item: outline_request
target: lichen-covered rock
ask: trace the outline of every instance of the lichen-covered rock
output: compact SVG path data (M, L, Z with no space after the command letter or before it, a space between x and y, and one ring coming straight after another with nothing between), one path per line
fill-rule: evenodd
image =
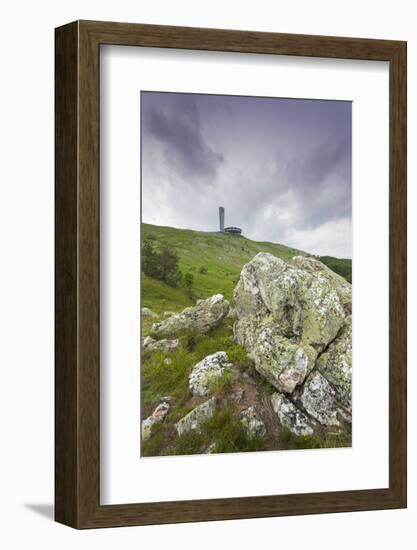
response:
M210 391L210 385L213 380L222 376L226 369L232 368L232 366L225 351L220 351L210 355L208 355L194 366L189 376L189 387L192 394L196 396L206 396Z
M216 443L213 443L209 445L204 452L204 454L213 454L216 448Z
M170 407L169 403L164 401L164 402L160 403L149 417L142 421L141 429L142 435L142 440L145 441L150 437L152 432L152 428L154 424L163 422L165 418L169 411Z
M266 428L264 423L257 413L255 407L251 406L241 412L240 419L241 423L245 429L249 437L264 437L266 434Z
M351 342L351 285L315 258L299 256L288 263L267 253L260 253L242 268L240 278L234 292L234 300L237 319L233 327L234 340L245 348L253 360L257 371L285 396L274 398L281 424L296 432L307 434L321 427L340 426L341 420L351 422L352 347Z
M281 393L274 393L271 397L271 401L274 412L277 414L281 425L285 427L297 436L301 436L312 435L314 432L313 424L306 415Z
M306 381L303 387L299 400L302 406L307 412L310 415L321 424L325 426L339 426L340 424L338 417L342 411L336 399L334 390L326 379L318 372L314 372Z
M191 431L195 431L199 432L203 423L208 419L212 417L215 411L216 407L216 398L212 397L207 401L198 406L191 411L185 416L176 423L175 425L178 435Z
M163 317L166 318L170 317L176 313L172 311L164 311L163 313Z
M256 369L273 385L280 391L287 393L291 393L297 385L301 384L309 373L313 369L317 355L317 353L312 346L292 343L290 340L280 335L276 328L269 326L260 330L260 331L249 355L254 361Z
M146 307L142 307L141 312L141 317L144 318L157 318L158 316L157 314L150 309Z
M268 253L259 253L247 264L242 269L239 281L234 292L234 298L238 320L236 324L235 333L243 345L250 344L258 330L264 326L275 327L282 336L311 345L319 351L323 350L338 333L351 309L350 296L350 284L315 259L299 257L293 258L294 265L288 264Z
M152 325L152 332L159 337L171 337L189 331L196 331L204 334L208 332L213 328L217 327L227 315L229 311L229 303L222 294L217 294L205 300L201 300L195 306L187 308L180 313L176 313L165 319Z
M350 315L346 320L345 324L337 338L332 342L324 353L319 358L317 362L317 367L320 372L330 383L334 389L337 397L346 409L351 410L352 404L352 326Z
M235 309L231 307L230 307L227 315L227 319L235 319L237 318L237 314Z
M172 351L178 349L179 345L179 340L177 339L170 340L168 339L156 340L148 336L142 339L142 347L143 351Z
M143 442L147 440L148 440L151 435L152 431L152 428L155 423L155 419L152 415L142 421L141 430L142 436L142 440Z

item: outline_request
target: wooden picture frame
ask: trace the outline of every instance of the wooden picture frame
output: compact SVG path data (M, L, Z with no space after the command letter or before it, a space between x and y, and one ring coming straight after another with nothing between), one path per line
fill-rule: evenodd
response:
M92 528L309 514L402 508L406 505L406 42L331 37L86 21L77 21L56 29L56 166L56 252L55 483L55 520L75 528ZM317 493L115 505L100 505L99 488L100 403L99 306L99 200L99 66L100 46L106 44L298 56L389 61L390 108L389 131L389 390L389 488Z

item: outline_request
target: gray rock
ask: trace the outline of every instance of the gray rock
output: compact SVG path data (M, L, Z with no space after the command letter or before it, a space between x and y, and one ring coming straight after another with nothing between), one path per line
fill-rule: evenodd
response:
M294 258L291 264L266 253L260 253L242 268L239 281L234 291L234 300L237 317L233 330L235 341L245 347L257 370L280 392L290 397L287 401L280 399L281 423L288 427L304 423L314 430L321 426L338 426L342 417L351 422L352 360L351 329L351 285L315 258L299 256ZM304 426L305 433L311 430ZM288 420L283 418L288 413Z
M336 399L334 390L326 379L318 372L313 372L306 381L300 396L300 402L302 406L307 412L311 416L321 424L325 426L340 426L338 416L342 411Z
M149 336L142 339L142 347L143 351L172 351L178 349L180 343L178 339L169 340L169 339L156 340Z
M142 440L146 441L151 435L154 424L163 422L170 409L170 406L168 402L161 402L149 417L142 421L141 429L142 435Z
M237 314L235 308L230 307L227 316L228 319L235 319L237 318Z
M198 396L206 396L210 390L210 385L213 380L222 376L226 369L233 367L224 351L220 351L206 357L194 366L189 376L189 387L192 394Z
M170 317L176 313L172 311L164 311L163 313L163 317L166 318Z
M141 312L141 317L144 318L157 318L158 316L157 314L150 309L146 307L142 307Z
M169 403L167 402L161 402L154 411L152 415L155 418L156 422L162 422L165 418L169 411L170 407Z
M307 416L288 399L283 394L275 393L271 397L271 401L274 412L277 414L281 425L290 430L294 435L299 436L312 435L314 432L313 425Z
M215 411L216 407L216 398L212 397L207 401L198 406L191 411L185 416L177 422L175 426L177 431L178 435L191 431L195 431L199 432L203 423L208 419L212 417Z
M220 293L200 302L194 306L187 308L180 313L176 313L160 322L152 324L152 332L159 337L171 337L189 331L196 331L204 334L208 332L213 328L217 327L226 316L229 310L229 303Z
M241 402L244 396L245 392L243 388L238 388L230 397L234 402L239 403Z
M155 423L155 419L152 415L142 421L141 429L142 437L142 441L144 441L148 440L151 435L152 431L152 428Z
M248 355L254 360L256 369L273 385L280 391L288 393L293 392L296 386L301 384L314 367L317 353L312 346L292 343L290 340L280 335L276 328L270 326L260 330L254 343L251 350Z
M264 437L266 434L266 428L264 423L257 413L255 408L256 407L252 406L242 411L240 416L240 420L246 431L249 437Z
M352 405L352 324L350 315L346 320L345 324L337 338L330 344L325 353L320 356L317 362L317 367L321 374L329 381L336 393L338 399L348 411L351 411Z
M213 454L215 450L217 444L213 443L204 451L204 454Z
M351 308L351 285L315 259L300 257L293 258L294 265L290 265L268 253L259 253L247 264L242 269L239 281L234 292L234 298L238 320L235 327L235 335L243 345L256 341L256 334L260 328L267 326L279 331L282 336L311 345L321 351L335 338Z

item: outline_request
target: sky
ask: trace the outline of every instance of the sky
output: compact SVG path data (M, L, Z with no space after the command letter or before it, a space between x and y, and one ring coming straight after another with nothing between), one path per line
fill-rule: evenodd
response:
M246 238L280 243L315 254L352 258L351 139L351 102L152 92L141 92L141 148L142 222L205 231L219 231L218 206L225 206L225 225L241 227Z

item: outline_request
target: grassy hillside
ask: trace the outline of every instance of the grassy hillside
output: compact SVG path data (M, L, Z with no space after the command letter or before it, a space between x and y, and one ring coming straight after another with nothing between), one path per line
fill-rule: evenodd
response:
M179 256L179 267L183 274L189 273L193 274L193 288L198 298L205 298L221 292L228 300L232 298L233 290L238 280L242 266L249 261L259 252L268 252L289 262L293 256L302 252L274 243L253 241L240 236L216 233L202 232L158 226L147 224L142 224L142 239L151 239L157 246L166 245L176 250ZM159 313L168 310L178 311L193 303L183 289L170 287L161 281L142 275L142 306L148 307Z
M242 266L249 261L259 252L268 252L289 262L293 256L304 252L275 243L253 241L241 236L187 230L146 224L142 224L142 239L151 239L157 246L166 245L176 250L179 256L179 267L183 274L189 273L193 274L193 289L198 298L204 298L220 292L228 299L232 298L233 290L238 280ZM179 311L193 303L182 288L173 288L158 280L142 275L142 306L148 307L160 314L166 310ZM351 276L351 260L341 260L327 256L319 259L329 267L349 280Z
M331 269L343 277L349 282L352 283L352 259L341 259L329 256L320 256L317 258Z

